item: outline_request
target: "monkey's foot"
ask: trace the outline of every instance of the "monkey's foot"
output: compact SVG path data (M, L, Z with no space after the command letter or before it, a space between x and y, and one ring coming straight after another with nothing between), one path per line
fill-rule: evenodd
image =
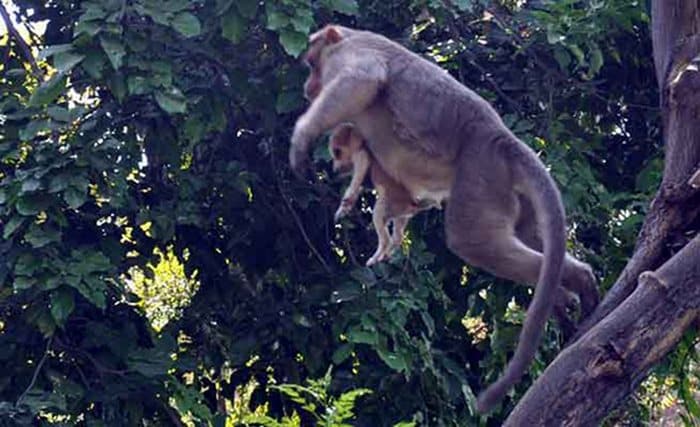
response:
M334 221L337 222L348 214L351 208L341 205L337 210L334 215Z
M342 199L340 205L334 215L335 222L337 222L348 214L352 208L356 201L356 197L349 197Z
M369 267L380 262L386 261L387 257L387 251L378 249L372 257L366 262L366 266Z

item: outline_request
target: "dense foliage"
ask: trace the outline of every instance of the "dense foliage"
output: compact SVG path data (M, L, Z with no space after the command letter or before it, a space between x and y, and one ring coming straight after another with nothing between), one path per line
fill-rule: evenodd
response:
M561 336L551 324L531 374L496 412L480 418L473 411L474 395L501 372L515 343L530 291L469 268L445 248L441 211L424 212L413 220L401 254L372 269L362 267L376 244L369 217L372 195L367 191L353 215L336 226L331 219L345 180L332 175L323 143L315 153L317 175L312 183L292 178L287 165L288 141L295 118L303 111L302 85L306 72L298 59L310 31L330 21L376 30L431 58L492 102L513 130L543 156L562 190L569 218L571 250L593 264L605 287L623 266L660 175L659 117L645 4L626 0L507 1L359 0L277 1L237 0L21 0L11 8L31 45L40 48L35 65L15 38L0 35L0 359L6 370L0 378L0 425L29 424L37 420L95 425L237 424L292 425L498 425L531 380L560 349ZM679 373L687 363L677 363L668 372ZM692 350L692 342L684 347L683 361ZM642 406L635 417L649 417Z

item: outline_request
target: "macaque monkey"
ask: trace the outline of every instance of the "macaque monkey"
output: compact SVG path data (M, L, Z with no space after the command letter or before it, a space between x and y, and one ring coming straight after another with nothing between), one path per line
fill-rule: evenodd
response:
M386 173L405 188L414 200L446 201L445 228L448 247L466 262L503 278L536 286L515 352L502 377L480 394L476 407L481 413L490 410L524 374L535 355L545 324L551 313L564 312L572 293L577 295L583 316L590 314L599 301L595 278L590 267L567 254L565 215L559 191L538 156L509 130L489 103L438 66L378 34L331 25L313 34L305 58L310 74L305 85L305 96L312 101L306 112L297 120L291 140L290 163L297 175L307 163L310 145L320 134L346 122L352 123L365 140L367 150Z
M378 239L378 246L375 252L369 259L365 265L370 266L385 260L400 246L406 226L411 217L421 210L429 209L434 206L440 208L439 204L428 201L420 202L412 198L410 193L399 183L386 174L364 146L364 142L361 136L348 124L343 124L335 128L329 140L329 149L333 162L333 171L343 173L352 172L351 182L344 194L341 203L334 216L335 220L339 220L347 214L356 202L363 182L368 171L370 172L370 178L376 191L376 200L373 210L373 223ZM393 228L390 235L389 231L389 222Z

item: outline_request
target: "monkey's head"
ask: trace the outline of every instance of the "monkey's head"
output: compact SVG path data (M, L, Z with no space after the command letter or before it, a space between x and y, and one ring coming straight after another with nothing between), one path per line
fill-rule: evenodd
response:
M307 100L312 101L318 96L322 88L322 70L323 54L326 47L339 42L343 39L344 27L329 25L312 34L309 40L309 48L303 57L303 61L309 69L310 73L304 85L304 94Z
M363 148L363 141L360 135L354 130L352 125L346 124L342 124L335 128L330 138L328 147L332 160L334 173L346 174L352 172L353 164L353 154Z

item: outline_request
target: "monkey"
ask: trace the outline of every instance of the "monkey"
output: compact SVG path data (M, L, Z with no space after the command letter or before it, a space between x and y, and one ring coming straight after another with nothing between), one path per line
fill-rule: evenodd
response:
M428 200L422 201L414 200L409 192L399 183L390 177L379 165L365 148L363 139L353 128L351 124L341 124L332 131L328 147L333 163L333 171L343 173L352 171L351 183L346 190L339 206L334 216L336 222L346 215L357 201L362 184L368 171L377 195L372 217L373 223L378 239L378 245L375 252L366 263L368 267L385 260L400 246L405 230L410 218L420 211L429 209L433 207L442 208L437 202ZM389 222L393 228L390 235L389 231Z
M536 286L514 354L501 377L479 394L476 409L483 414L493 408L520 379L535 356L549 313L565 311L573 295L579 300L582 318L590 314L599 302L597 281L590 266L574 258L566 251L566 222L564 208L558 188L536 153L508 129L497 112L488 102L437 65L379 34L335 25L329 25L311 35L308 49L303 58L310 71L303 88L310 105L294 124L289 154L291 169L298 175L307 168L310 145L319 135L343 122L352 123L365 140L368 151L387 174L406 188L413 198L445 201L445 230L447 247L467 263L505 279Z

